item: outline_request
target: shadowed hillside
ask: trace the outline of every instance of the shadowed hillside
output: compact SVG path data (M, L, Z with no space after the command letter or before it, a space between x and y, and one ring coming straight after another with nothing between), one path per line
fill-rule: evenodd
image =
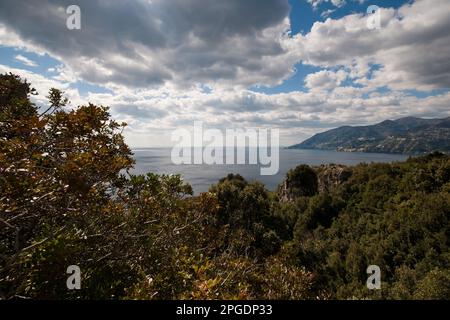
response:
M341 127L317 134L301 143L290 147L292 149L313 149L347 151L352 152L356 151L363 152L395 153L410 154L422 154L437 151L448 153L450 152L450 117L443 119L424 119L411 117L407 117L393 121L387 120L377 124L369 126L347 126Z

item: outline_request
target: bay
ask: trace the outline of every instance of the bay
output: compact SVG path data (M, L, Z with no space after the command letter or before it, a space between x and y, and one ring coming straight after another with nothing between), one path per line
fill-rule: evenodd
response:
M317 150L285 149L280 148L279 153L280 160L278 173L271 176L265 176L260 174L260 166L248 164L222 165L209 165L203 164L197 165L191 164L177 165L172 163L170 155L171 153L171 148L141 148L139 149L133 149L134 157L136 163L134 168L130 172L134 174L143 174L150 172L161 174L181 174L184 180L192 185L195 194L207 191L212 184L216 184L220 179L231 173L236 173L241 175L249 181L259 181L265 184L266 188L271 191L276 190L277 186L283 181L288 170L294 168L299 164L316 165L335 163L333 164L355 165L359 163L367 163L376 162L381 163L386 162L403 161L407 159L408 155L352 152L342 152Z

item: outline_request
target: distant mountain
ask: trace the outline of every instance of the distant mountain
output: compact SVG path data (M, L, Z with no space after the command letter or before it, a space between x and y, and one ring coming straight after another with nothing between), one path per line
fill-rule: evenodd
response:
M424 119L412 117L407 117L396 120L386 120L378 124L366 126L344 126L321 133L315 135L299 144L293 145L288 149L309 149L332 150L354 152L403 153L404 154L420 154L435 151L450 153L450 117L442 119Z

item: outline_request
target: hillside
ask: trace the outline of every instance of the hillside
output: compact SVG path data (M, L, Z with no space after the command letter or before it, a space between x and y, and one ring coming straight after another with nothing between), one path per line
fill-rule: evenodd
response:
M435 151L450 153L450 117L442 119L424 119L412 117L406 117L394 121L390 120L386 120L378 124L366 126L344 126L321 133L317 134L301 143L288 147L291 149L309 149L332 150L353 152L357 151L362 152L396 153L411 154L422 154Z

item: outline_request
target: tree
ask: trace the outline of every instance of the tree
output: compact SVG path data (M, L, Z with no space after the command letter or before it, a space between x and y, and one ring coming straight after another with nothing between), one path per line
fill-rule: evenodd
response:
M301 165L291 170L287 174L286 183L287 181L287 187L293 195L294 197L305 196L311 196L315 195L318 191L318 180L317 175L313 169L306 165Z

